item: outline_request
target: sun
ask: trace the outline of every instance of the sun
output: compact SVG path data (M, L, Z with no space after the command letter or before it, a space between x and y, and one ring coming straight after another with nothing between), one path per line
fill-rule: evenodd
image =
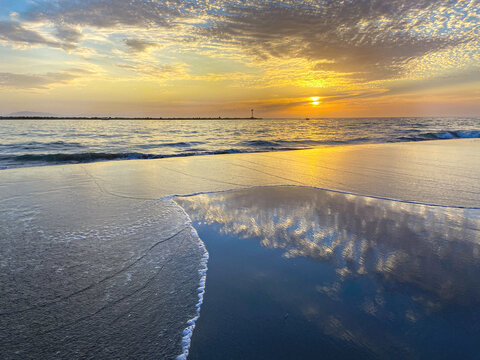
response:
M319 101L320 97L316 96L310 97L311 101L312 100L311 104L315 106L319 104L320 103Z

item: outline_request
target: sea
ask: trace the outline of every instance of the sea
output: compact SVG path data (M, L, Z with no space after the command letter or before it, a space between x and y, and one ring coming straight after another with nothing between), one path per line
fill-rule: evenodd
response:
M145 159L233 153L278 151L350 144L400 142L480 137L480 117L437 117L421 118L411 117L405 118L388 117L382 118L255 119L186 119L178 120L124 119L0 119L0 169L34 166L116 160Z

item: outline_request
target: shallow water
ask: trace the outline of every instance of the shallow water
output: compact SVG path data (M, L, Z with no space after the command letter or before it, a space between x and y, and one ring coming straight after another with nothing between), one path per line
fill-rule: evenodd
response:
M68 191L37 191L41 186L29 183L25 178L25 184L18 184L17 188L29 187L31 192L20 196L0 197L0 350L0 359L173 359L187 350L182 346L182 334L189 320L197 316L198 286L204 252L183 211L172 201L135 201L131 199L108 197L87 184L79 184Z
M0 169L38 165L87 162L126 159L138 159L225 153L254 152L309 148L329 145L396 142L480 137L480 118L349 118L347 119L310 119L206 120L30 120L0 120Z
M268 359L314 358L333 359L428 359L477 359L480 330L480 211L402 203L299 187L269 187L181 198L176 199L186 210L210 253L205 299L192 341L190 359Z

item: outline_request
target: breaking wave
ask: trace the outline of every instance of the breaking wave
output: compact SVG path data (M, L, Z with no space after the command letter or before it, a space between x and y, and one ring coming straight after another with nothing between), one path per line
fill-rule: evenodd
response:
M177 154L154 154L133 152L131 153L97 153L93 152L77 153L34 154L29 154L14 156L0 156L0 161L6 162L33 163L37 162L54 163L85 163L98 161L115 160L155 159L177 157L182 157L200 155L228 154L232 153L250 152L252 151L243 151L235 149L224 149L226 150L210 151L199 151L185 152Z
M468 138L480 138L480 130L458 130L456 131L448 131L430 132L418 134L410 136L403 136L398 138L398 140L403 141L414 141L437 140L455 139Z

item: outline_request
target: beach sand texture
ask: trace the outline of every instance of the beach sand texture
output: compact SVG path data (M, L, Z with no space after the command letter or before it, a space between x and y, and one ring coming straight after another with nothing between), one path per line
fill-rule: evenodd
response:
M283 152L205 156L151 160L140 160L0 170L0 267L0 358L107 357L116 354L121 358L148 358L154 356L169 358L182 352L181 337L188 320L195 316L198 299L199 267L205 254L183 209L174 203L170 196L244 188L256 186L293 185L316 187L363 195L442 206L480 208L480 141L476 139L373 145L358 145Z

